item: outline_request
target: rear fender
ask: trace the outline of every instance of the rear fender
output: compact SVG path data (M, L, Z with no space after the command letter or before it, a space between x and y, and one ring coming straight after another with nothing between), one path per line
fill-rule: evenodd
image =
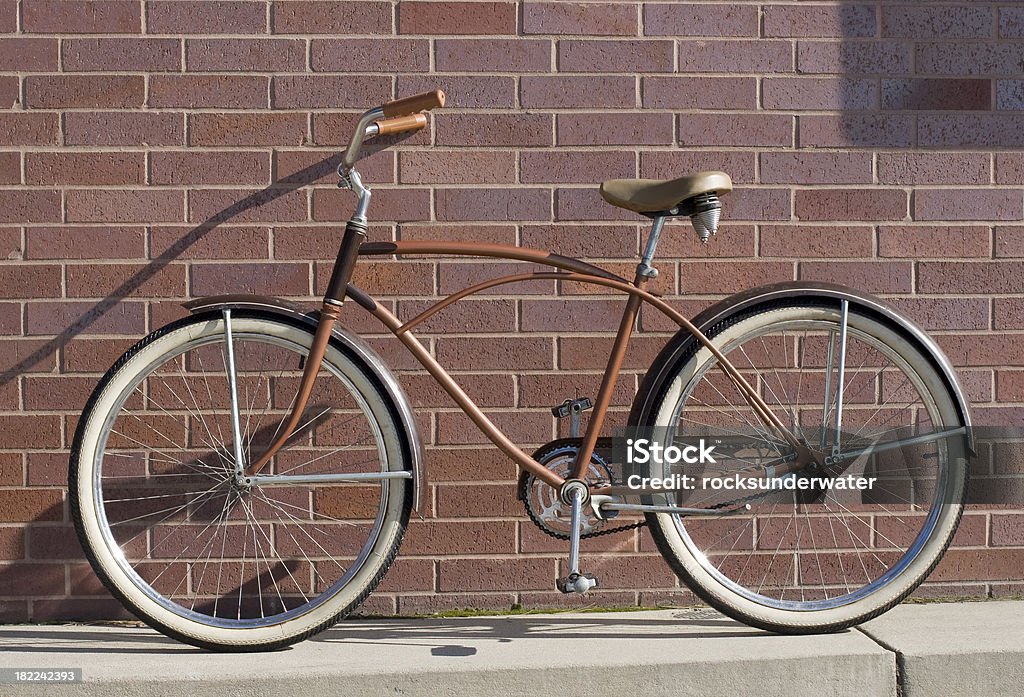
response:
M693 323L703 332L730 316L763 302L796 298L826 298L839 303L843 299L867 314L895 322L907 338L917 344L929 358L955 397L957 408L963 424L967 427L966 445L970 455L976 455L969 406L953 366L936 342L921 328L884 301L853 289L835 284L800 281L792 281L758 287L731 296L702 311L693 319ZM650 418L654 400L664 388L677 361L691 349L696 341L691 333L684 329L673 336L655 359L643 380L633 403L629 419L630 426L642 425Z

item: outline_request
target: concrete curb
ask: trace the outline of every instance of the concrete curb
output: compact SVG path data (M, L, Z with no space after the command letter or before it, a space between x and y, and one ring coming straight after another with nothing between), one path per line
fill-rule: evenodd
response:
M904 605L860 629L823 636L778 636L745 627L706 609L625 613L583 613L447 619L351 621L288 650L271 654L211 654L173 642L145 628L79 626L0 626L0 668L83 668L85 684L2 686L0 694L100 696L214 695L277 696L395 695L456 696L561 694L590 696L642 694L681 697L726 693L764 697L834 696L1021 695L1024 648L1024 602Z

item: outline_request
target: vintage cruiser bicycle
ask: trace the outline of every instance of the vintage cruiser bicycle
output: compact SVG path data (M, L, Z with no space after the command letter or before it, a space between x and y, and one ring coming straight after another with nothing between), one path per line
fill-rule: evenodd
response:
M656 277L655 252L667 218L689 217L702 242L715 232L730 178L716 171L666 181L612 180L600 186L605 201L654 220L632 282L572 257L510 246L432 241L365 242L370 194L355 167L365 138L423 129L427 111L444 105L439 91L388 102L363 114L338 169L342 184L358 195L319 311L308 311L273 298L238 294L190 301L190 315L150 334L126 352L103 377L88 402L75 433L69 476L71 510L84 551L107 588L136 616L171 637L209 649L254 651L279 648L321 632L357 607L379 583L395 558L411 512L421 509L425 487L420 440L412 407L385 361L337 321L343 304L371 314L399 340L481 431L521 469L518 494L535 524L569 544L567 573L555 583L565 593L584 593L600 581L579 568L580 539L644 524L614 522L616 515L643 515L662 554L685 585L718 610L749 625L787 634L834 631L874 617L905 598L934 568L953 537L961 515L971 443L968 407L953 369L932 340L912 322L878 299L841 286L802 282L783 283L736 294L688 320L646 286ZM526 280L592 285L626 295L625 307L586 429L526 453L505 437L411 331L453 303L483 291ZM626 349L644 303L680 326L643 377L629 415L630 427L660 429L669 443L713 442L715 458L701 470L754 483L754 491L632 488L601 433ZM526 262L550 268L494 278L453 293L405 322L349 280L359 259L396 255L464 255ZM846 491L821 483L823 476L856 475L877 481L871 491ZM630 473L663 479L679 472L673 463L648 463ZM591 406L589 398L563 402L560 413L574 415Z

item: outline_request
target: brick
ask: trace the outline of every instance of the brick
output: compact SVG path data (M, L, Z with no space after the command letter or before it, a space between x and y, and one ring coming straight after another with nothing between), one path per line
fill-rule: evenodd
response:
M291 39L195 39L185 39L185 58L186 66L189 71L256 71L269 72L300 71L305 68L305 45L303 41Z
M936 38L950 39L959 38L985 38L992 35L994 15L993 8L961 5L936 7L908 6L886 7L882 8L881 26L882 36L890 38L902 38L918 40Z
M522 25L524 34L585 35L609 35L634 36L638 32L636 5L620 3L532 2L523 5L523 14Z
M7 33L15 33L18 29L18 4L17 0L5 0L0 6L0 31Z
M432 557L443 555L496 554L509 554L514 552L515 532L515 523L511 521L466 522L448 521L426 521L417 525L410 526L408 535L403 539L403 551L409 555L428 555Z
M398 33L403 34L448 35L461 34L487 35L492 34L516 34L516 5L511 2L462 2L458 3L422 1L408 2L398 6Z
M14 152L4 152L0 154L0 183L7 184L22 184L22 179L21 173L22 165L22 158L20 153Z
M761 152L760 157L761 181L765 183L786 184L851 184L872 182L872 158L870 153L862 152Z
M880 226L878 235L879 247L878 255L883 257L922 258L949 257L985 257L989 256L990 240L988 228L979 226Z
M274 174L278 182L298 182L302 184L325 183L336 185L337 181L336 167L340 160L340 155L336 149L318 151L307 149L301 150L275 150ZM395 153L385 150L359 160L359 169L364 181L374 184L394 183Z
M795 192L795 213L798 218L804 220L904 220L907 215L907 191L892 189L826 189L822 190L799 190Z
M196 234L191 226L152 226L150 234L150 257L154 259L169 257L175 259L236 259L241 258L268 259L270 233L268 228L256 226L237 226L219 225L201 230L201 234Z
M269 106L270 77L243 75L152 75L150 79L148 101L150 107L167 108L263 109Z
M636 174L633 154L628 152L608 151L523 151L519 156L521 181L525 183L595 183L596 178L632 177Z
M65 152L26 152L26 182L30 185L145 185L145 154L140 152L99 152L87 153Z
M160 151L151 153L150 158L151 179L154 185L231 184L238 185L265 185L270 183L270 158L268 153L256 151L194 152Z
M2 527L0 530L0 559L5 560L19 560L23 558L25 554L24 529L17 527Z
M962 78L970 76L993 76L1016 77L1019 71L1019 66L1024 58L1024 46L1019 42L919 42L915 44L915 67L918 74L948 75Z
M514 332L516 328L516 314L515 301L509 300L469 299L451 306L416 328L417 335L451 333L497 333ZM459 376L459 383L480 406L511 407L511 377L497 375L474 378L470 376ZM425 391L436 395L434 402L446 407L452 405L451 398L444 393L429 376L424 376L424 383L434 383L433 387L418 392L410 385L404 385L415 402ZM408 320L433 305L433 301L404 300L399 303L400 316L403 320ZM508 378L507 385L503 378Z
M450 369L491 370L495 369L508 370L522 369L533 370L553 369L553 357L552 342L550 338L534 337L508 336L497 342L492 339L477 337L443 337L437 340L436 347L437 360Z
M307 219L307 205L306 192L301 190L281 189L249 190L208 189L190 191L188 220L199 223L206 221L257 222L303 221Z
M872 257L874 242L873 228L867 226L819 227L766 225L761 227L759 255L763 257L832 258L855 257Z
M981 219L994 220L1020 220L1024 215L1024 199L1020 190L1010 189L994 189L960 190L953 192L949 190L919 189L914 193L914 220L937 220L968 221Z
M748 220L756 222L774 220L791 220L791 191L784 189L742 188L736 189L728 196L724 205L730 220Z
M147 1L147 33L154 34L237 34L264 33L267 29L266 8L265 3L255 1L209 0L189 0L184 2L176 1Z
M442 113L435 116L435 138L437 145L469 147L474 146L550 146L552 142L552 114L505 114L487 115L465 114L446 114Z
M644 77L642 84L642 99L644 108L663 109L695 109L712 110L744 109L753 110L757 105L757 80L752 77Z
M305 114L295 113L255 113L233 114L195 113L189 115L190 145L197 146L259 146L263 145L284 146L294 146L307 144L307 120Z
M1016 226L998 226L994 228L995 250L995 257L1024 257L1024 227Z
M433 292L434 264L423 262L361 262L356 265L352 282L375 295L396 296L421 296Z
M683 261L680 266L682 292L706 294L724 294L737 292L756 286L772 282L794 279L794 265L790 262L760 261L756 262L744 261Z
M274 76L272 88L272 106L276 108L298 108L302 109L367 107L365 105L382 103L391 100L391 78L383 75L352 76L289 75L287 76Z
M400 222L429 219L430 215L430 191L426 189L414 189L410 188L386 189L378 187L374 190L374 203L377 221L396 221ZM315 191L313 197L313 220L335 222L346 219L351 213L354 207L355 200L351 193L335 189Z
M1024 293L1024 278L1020 275L1024 269L1024 263L1015 261L975 262L956 261L952 262L919 262L918 267L918 287L921 292L948 293Z
M918 146L925 147L1018 147L1024 145L1024 133L1019 129L1024 128L1024 114L972 114L918 115Z
M58 227L31 227L26 230L26 259L93 259L116 258L143 258L145 249L145 230L141 227L113 226L108 224L101 227L62 226Z
M0 567L0 594L7 596L19 595L27 588L31 588L34 595L45 596L64 595L65 589L64 566L59 564L8 564Z
M353 3L349 0L321 1L323 0L297 1L274 3L272 21L273 32L279 34L390 34L392 24L392 3L384 1Z
M452 183L487 184L511 182L515 181L516 157L514 152L500 151L457 151L447 152L434 150L429 152L417 151L401 152L399 162L399 178L402 183L422 184L427 183Z
M400 95L416 94L435 89L440 85L445 91L448 105L464 108L482 108L491 109L514 106L516 95L515 78L508 76L480 76L474 75L418 76L400 75L398 79L398 88L396 93Z
M831 79L816 77L806 78L767 78L762 81L762 103L765 109L788 110L861 110L878 109L878 89L875 81L866 79Z
M494 244L515 245L517 240L516 226L512 224L476 224L453 226L449 224L439 222L427 223L409 223L400 225L395 235L396 239L431 241L444 240L448 241L475 242L482 242Z
M22 4L22 19L24 31L28 33L53 33L66 34L89 33L124 34L141 32L142 4L136 0L25 0Z
M507 590L512 591L535 590L547 590L556 574L556 564L553 559L537 558L517 558L515 559L441 559L438 565L438 590L446 591Z
M799 266L799 280L823 281L848 285L870 293L908 293L912 291L912 270L910 262L802 262Z
M184 116L178 113L124 112L70 112L65 115L65 145L147 145L151 146L172 145L184 145Z
M154 190L72 190L67 193L67 218L69 222L137 222L182 221L184 210L184 195L182 191Z
M1024 8L1016 7L1003 7L999 9L999 36L1003 38L1024 38Z
M546 299L542 300L524 300L522 306L521 330L525 332L564 332L568 331L613 332L617 329L625 306L625 300L612 299L588 300L584 299Z
M550 69L552 44L550 40L498 39L436 39L435 44L435 63L437 71L482 72L510 72L515 73L546 72Z
M876 11L874 7L861 4L839 4L802 6L798 5L769 5L764 7L764 36L769 37L812 37L845 39L856 38L871 38L876 36Z
M145 89L143 76L105 76L30 76L25 79L25 95L26 105L30 108L123 108L142 107Z
M997 366L1002 367L1024 365L1016 351L1019 341L1016 335L1009 334L999 335L966 335L958 332L958 334L938 335L936 339L947 356L958 366ZM983 408L976 416L976 422L987 425L1002 425L999 412Z
M959 331L988 329L990 312L988 300L983 298L895 298L891 300L899 311L904 313L928 331L941 330L952 330ZM984 387L986 394L979 399L968 377L961 373L961 378L968 392L968 398L972 400L989 401L988 387L991 380L991 375L984 375Z
M1020 110L1024 109L1024 81L1020 80L996 80L996 108L999 110Z
M558 188L555 193L555 221L606 220L622 220L636 222L638 214L608 204L600 195L597 187L583 188Z
M2 37L0 41L0 70L28 72L39 71L53 71L57 70L59 41L55 38L48 38Z
M910 44L894 42L827 42L810 41L799 43L797 49L797 69L802 73L840 74L845 76L864 75L897 75L910 73L913 59L912 48Z
M613 259L629 258L638 254L637 230L634 225L613 225L581 227L570 225L523 225L521 234L523 247L551 250L567 256L592 259L608 258Z
M935 581L960 580L1006 580L1017 579L1019 564L1024 563L1024 550L1018 549L950 549L944 556L929 578Z
M13 222L19 223L30 222L59 222L61 218L60 192L54 190L36 189L9 189L0 191L0 223Z
M673 127L674 115L666 113L612 113L596 114L560 113L557 118L556 140L558 145L668 145L673 143Z
M8 448L36 448L59 447L61 439L59 416L35 415L0 415L0 435ZM52 520L60 520L62 516L60 508L61 494L60 490L0 490L0 520L7 522L26 522L39 519Z
M185 296L186 272L184 264L170 264L155 268L131 264L91 264L87 266L70 264L67 268L67 297L104 298L111 289L130 284L135 292L146 297L181 297Z
M692 3L645 3L643 9L643 31L646 36L689 36L728 37L758 36L759 30L758 7L736 3L726 4Z
M438 189L435 193L436 216L440 220L464 221L471 220L509 220L513 221L526 220L549 220L551 213L551 193L549 189L533 188L475 189Z
M215 295L225 293L249 293L279 295L309 295L309 265L305 263L292 263L278 262L257 264L251 263L218 263L196 264L191 267L191 291L194 296Z
M888 110L990 110L992 97L992 84L991 80L967 79L883 79L881 83L882 101L882 108Z
M448 518L489 517L497 515L502 516L519 515L521 503L515 500L514 490L510 481L502 484L479 484L475 483L465 486L437 486L438 516ZM458 478L465 479L465 470ZM513 479L514 475L508 478Z
M1016 514L994 514L991 519L991 541L993 546L1021 546L1024 542L1024 515Z
M680 40L678 47L679 72L715 72L738 73L749 72L764 73L791 72L793 68L793 55L791 42L782 40L756 39L757 40L708 41Z
M987 154L975 153L934 153L915 152L911 153L879 153L877 163L879 183L905 185L930 184L988 184L990 179L990 159Z
M734 183L752 183L755 178L756 153L736 151L718 151L712 152L679 150L642 152L640 156L640 175L647 178L664 179L672 179L700 171L722 171L729 174Z
M20 303L16 302L0 303L0 335L15 336L21 336L23 333L22 320L22 307ZM8 384L14 388L16 394L16 385L12 382ZM0 482L4 478L0 475ZM2 464L0 464L0 469L2 469Z
M430 41L426 39L407 39L390 38L386 39L316 39L311 42L311 63L313 70L331 72L375 72L385 65L394 72L425 72L429 70Z
M789 147L793 146L793 117L781 115L755 114L734 114L725 119L718 115L710 114L679 114L678 137L680 146L768 146Z
M524 76L520 82L520 100L523 107L530 108L630 108L636 106L636 80L630 76Z
M679 228L670 231L668 237L663 236L658 251L658 258L748 258L755 255L755 231L753 225L722 224L718 233L707 245L701 244L692 229L686 229L690 222L679 220ZM698 300L691 303L675 304L676 308L691 316L706 307L708 303ZM650 314L643 322L648 323L653 322ZM670 276L665 269L661 269L661 275ZM625 275L630 275L629 269L624 267ZM729 217L733 217L731 209L727 209ZM674 328L666 324L667 329Z
M93 376L83 377L62 375L58 377L39 376L26 378L23 383L24 408L28 410L69 411L80 412L97 383Z
M905 148L910 147L914 140L914 118L910 116L872 114L852 115L802 115L798 117L799 148L818 147L882 147Z
M120 37L115 39L111 38L86 38L65 40L63 44L63 66L65 71L107 71L122 70L155 72L164 71L176 71L181 69L181 42L176 39L149 39Z
M0 265L0 297L11 298L59 297L61 293L61 271L59 266L18 263Z
M583 72L650 73L673 72L673 42L661 40L559 40L558 45L558 67L559 71Z

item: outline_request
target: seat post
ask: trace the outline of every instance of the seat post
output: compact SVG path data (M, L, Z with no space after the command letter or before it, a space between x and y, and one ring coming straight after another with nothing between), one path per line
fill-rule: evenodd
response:
M665 222L666 216L655 216L651 231L647 240L641 261L638 265L636 271L637 277L636 281L638 285L645 284L647 279L655 279L658 275L658 270L652 266L653 259L660 237Z

